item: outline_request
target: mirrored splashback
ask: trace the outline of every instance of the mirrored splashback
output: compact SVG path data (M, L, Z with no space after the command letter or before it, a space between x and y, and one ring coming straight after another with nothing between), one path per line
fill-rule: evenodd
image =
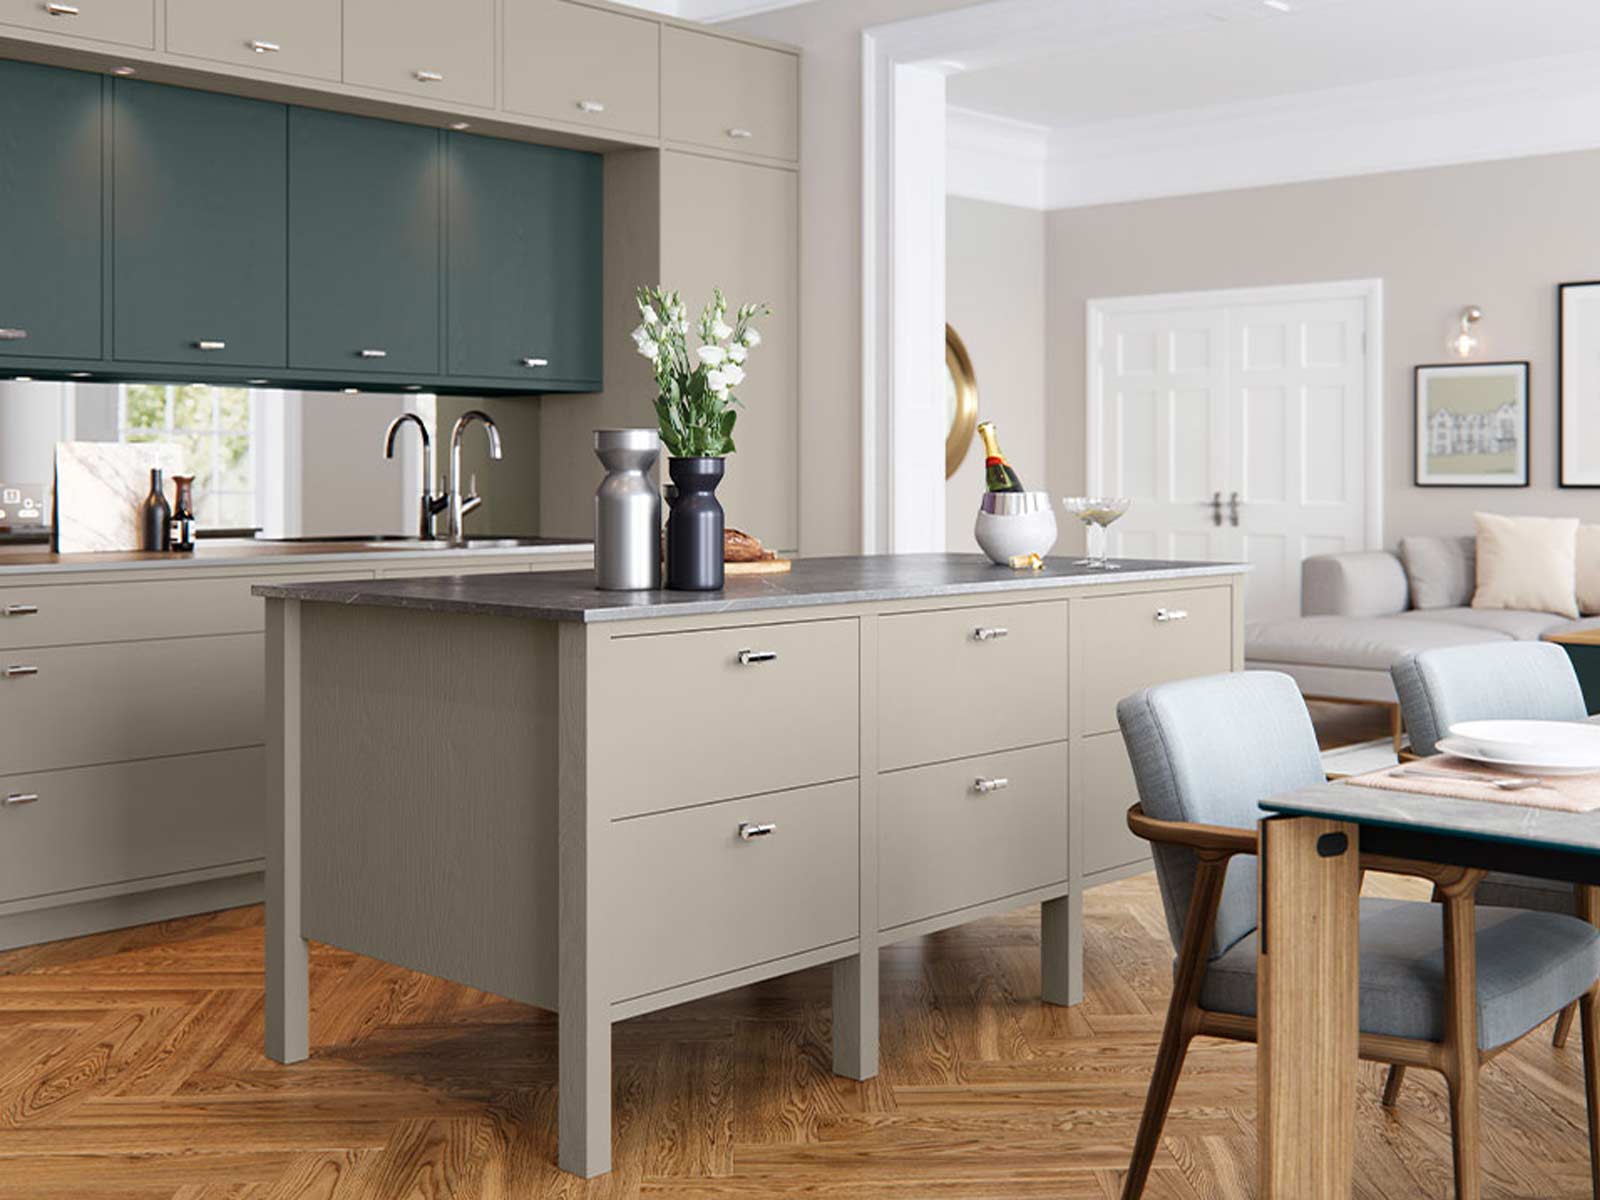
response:
M497 537L538 534L537 399L484 400L423 394L305 392L189 383L115 383L0 380L0 539L38 534L49 530L53 463L57 442L163 443L178 448L187 474L193 474L196 514L202 533L238 532L276 538L416 533L423 467L420 439L412 428L400 432L392 461L384 455L384 433L395 416L414 412L431 431L440 472L447 468L449 432L458 414L474 407L489 410L501 429L505 458L489 463L481 434L464 439L464 472L477 477L485 503L473 516L473 532Z

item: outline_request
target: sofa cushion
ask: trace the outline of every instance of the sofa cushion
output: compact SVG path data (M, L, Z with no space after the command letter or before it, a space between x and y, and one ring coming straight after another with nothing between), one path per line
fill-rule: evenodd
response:
M1472 600L1473 608L1537 610L1551 612L1576 619L1579 615L1576 597L1576 552L1579 521L1573 518L1511 517L1481 512L1474 515L1477 531L1477 587Z
M1411 606L1419 610L1456 608L1470 605L1476 586L1476 539L1471 536L1457 537L1413 536L1400 539L1399 552L1409 582Z
M1578 531L1576 546L1576 585L1578 606L1581 613L1586 615L1600 614L1600 525L1581 524Z
M1252 622L1246 628L1246 658L1256 662L1321 665L1388 671L1391 665L1406 653L1438 647L1508 640L1512 635L1490 628L1477 628L1405 615L1365 618L1324 616Z
M1489 630L1517 640L1537 640L1569 623L1566 618L1551 613L1509 609L1482 609L1466 607L1454 607L1409 612L1397 618L1418 623L1439 622L1468 628Z

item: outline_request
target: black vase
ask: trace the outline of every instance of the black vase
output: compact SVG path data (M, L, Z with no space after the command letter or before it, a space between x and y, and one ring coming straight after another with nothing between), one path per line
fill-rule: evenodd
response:
M722 589L724 582L724 512L714 493L724 475L725 461L722 457L674 458L669 459L669 475L676 487L667 523L667 588L677 590L712 591Z

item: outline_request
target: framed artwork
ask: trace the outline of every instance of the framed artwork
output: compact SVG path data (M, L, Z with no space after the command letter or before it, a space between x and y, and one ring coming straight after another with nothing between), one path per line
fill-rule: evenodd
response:
M1415 368L1415 485L1420 486L1488 487L1528 487L1529 362L1510 362L1421 365ZM1594 433L1600 438L1600 415L1598 411Z
M1600 487L1600 281L1568 283L1559 285L1559 389L1559 484L1563 487Z

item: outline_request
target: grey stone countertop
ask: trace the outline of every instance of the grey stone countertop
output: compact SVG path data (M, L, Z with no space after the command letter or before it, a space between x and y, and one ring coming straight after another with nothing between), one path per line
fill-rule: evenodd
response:
M701 615L792 607L973 595L1237 575L1248 571L1248 565L1118 559L1121 570L1101 571L1054 561L1038 572L997 567L975 553L797 559L790 573L729 576L724 589L714 592L669 591L612 592L595 589L592 570L322 583L257 584L252 590L258 596L350 605L363 605L587 623Z

